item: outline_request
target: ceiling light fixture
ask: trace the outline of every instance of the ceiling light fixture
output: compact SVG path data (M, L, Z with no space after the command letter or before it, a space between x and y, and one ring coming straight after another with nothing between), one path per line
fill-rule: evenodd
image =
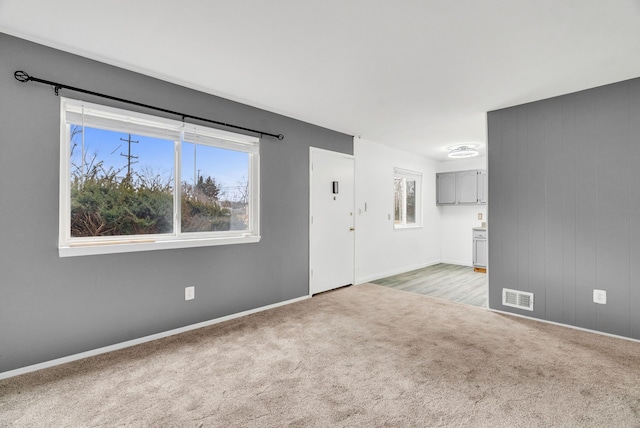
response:
M471 157L478 156L479 153L473 146L462 145L458 146L451 147L449 152L448 157L453 158L466 158Z

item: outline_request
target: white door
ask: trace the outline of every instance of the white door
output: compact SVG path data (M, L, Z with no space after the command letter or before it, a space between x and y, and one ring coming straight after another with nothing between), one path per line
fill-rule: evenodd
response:
M351 284L354 280L354 175L355 161L353 156L311 147L310 152L310 294L314 294Z

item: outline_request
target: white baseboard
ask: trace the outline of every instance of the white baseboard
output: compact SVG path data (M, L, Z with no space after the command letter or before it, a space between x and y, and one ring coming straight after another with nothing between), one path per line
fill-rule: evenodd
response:
M472 267L473 265L473 263L469 263L468 261L452 260L443 259L441 262L441 263L448 264L464 266Z
M305 300L312 296L308 295L297 298L265 306L222 317L190 325L167 331L123 342L68 356L12 370L0 373L0 380L5 379L35 371L102 354L134 346L155 340L179 334L223 322L286 305Z
M356 278L356 284L360 284L395 275L408 272L414 270L420 269L437 264L442 262L440 260L437 260L428 262L415 265L401 267L397 268L387 271L365 276Z
M568 328L572 329L586 332L593 333L618 339L621 339L638 343L640 343L640 340L624 336L617 335L596 330L589 329L571 325L569 324L565 324L547 320L505 311L489 308L488 309L489 311L497 313L526 319Z

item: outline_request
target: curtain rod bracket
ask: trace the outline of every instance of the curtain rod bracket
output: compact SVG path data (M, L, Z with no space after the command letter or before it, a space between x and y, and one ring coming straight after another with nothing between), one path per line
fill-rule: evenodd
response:
M215 124L227 127L250 132L263 136L270 136L279 140L284 140L284 134L276 134L230 124L174 111L141 103L100 93L95 92L70 86L59 83L37 78L30 75L24 71L20 70L14 72L15 79L22 83L30 81L51 85L58 97L60 89L66 89L116 101L154 110L181 117L183 122L188 118Z

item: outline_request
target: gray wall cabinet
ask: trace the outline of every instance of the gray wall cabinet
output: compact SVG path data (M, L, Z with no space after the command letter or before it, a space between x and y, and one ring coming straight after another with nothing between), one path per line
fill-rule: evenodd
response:
M436 205L469 205L486 204L486 170L466 170L468 171L445 172L436 174Z
M490 201L488 208L489 256L489 307L551 321L632 338L640 339L640 176L637 172L640 161L640 77L580 92L488 113L488 161ZM534 293L534 312L503 306L501 301L503 287ZM607 291L607 304L593 303L593 289Z
M456 172L451 172L449 173L442 173L436 174L436 182L437 190L436 188L437 205L452 205L456 204L457 199Z

